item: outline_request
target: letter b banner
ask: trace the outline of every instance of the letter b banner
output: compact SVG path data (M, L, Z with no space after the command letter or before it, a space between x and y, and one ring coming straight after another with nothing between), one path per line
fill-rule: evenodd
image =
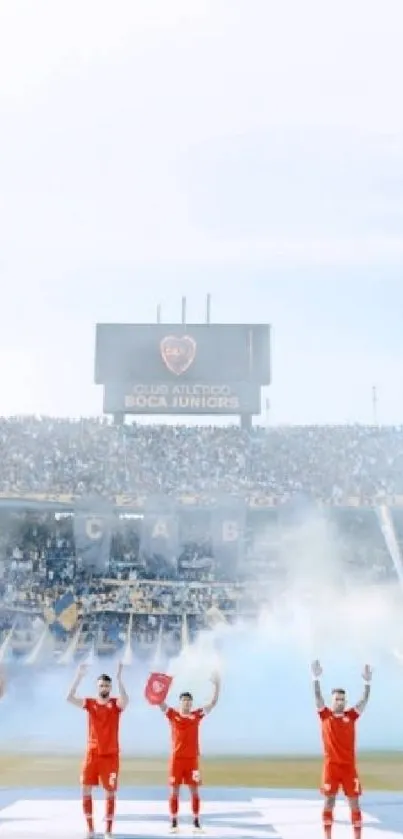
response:
M231 496L225 496L218 501L212 513L212 536L214 556L220 562L229 563L227 562L235 563L242 557L244 544L245 520L245 505L242 499L238 499Z
M241 536L240 528L240 524L238 520L233 518L229 519L225 518L222 522L222 541L226 546L228 543L237 544Z

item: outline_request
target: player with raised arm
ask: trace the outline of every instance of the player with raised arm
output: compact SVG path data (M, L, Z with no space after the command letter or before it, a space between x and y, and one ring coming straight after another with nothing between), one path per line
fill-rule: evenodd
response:
M361 839L362 822L359 799L362 791L357 770L356 757L356 723L366 706L370 695L370 684L373 670L367 665L363 669L363 678L365 685L363 696L354 707L346 708L346 691L340 687L332 690L331 707L326 706L321 690L320 681L323 672L319 660L312 663L312 671L316 706L321 723L321 729L324 752L324 760L321 792L324 796L323 822L325 839L331 839L334 808L337 794L342 788L350 807L354 839Z
M85 664L79 667L77 675L66 698L71 704L86 711L88 718L88 734L87 747L81 776L83 808L88 830L88 839L93 839L94 831L92 788L101 784L106 794L106 826L105 839L111 838L119 773L119 759L120 755L119 736L120 715L128 705L129 699L122 681L122 664L119 664L117 673L118 697L111 697L112 679L106 674L100 675L97 681L97 698L79 698L75 693L87 670Z
M158 703L161 710L165 715L169 722L171 730L171 741L172 747L169 769L170 794L169 805L171 820L171 833L178 833L178 819L180 787L184 785L188 786L190 791L194 833L202 832L199 818L200 810L200 804L199 787L201 782L199 764L200 749L199 744L199 730L200 724L204 717L211 712L218 702L220 690L220 679L217 673L210 678L214 686L214 693L209 703L204 707L193 710L193 698L191 693L186 691L180 694L178 709L168 706L165 701Z

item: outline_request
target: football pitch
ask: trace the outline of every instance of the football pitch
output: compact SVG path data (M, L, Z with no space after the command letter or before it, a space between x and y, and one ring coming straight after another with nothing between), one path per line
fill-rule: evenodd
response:
M204 759L201 766L204 785L208 787L227 787L317 790L320 781L321 763L318 757L268 757L217 757ZM58 755L2 753L0 757L0 787L74 787L78 785L82 757L78 755L62 756ZM403 754L394 753L363 753L358 761L362 783L365 790L376 790L401 791L403 774ZM167 784L167 758L148 758L123 756L121 766L121 786L158 786Z

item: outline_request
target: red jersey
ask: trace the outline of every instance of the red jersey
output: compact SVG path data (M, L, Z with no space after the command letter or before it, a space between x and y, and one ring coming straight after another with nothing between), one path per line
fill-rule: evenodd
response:
M200 752L199 745L199 727L201 722L205 715L205 711L202 709L193 710L189 715L183 715L178 711L172 708L168 708L166 712L166 716L170 723L171 730L172 750L172 756L176 758L187 760L193 760L198 758Z
M99 702L95 699L88 698L84 700L84 708L88 714L88 735L87 752L95 753L99 757L119 754L119 727L121 710L119 706L116 698L112 698L105 704Z
M355 730L356 722L359 718L359 714L354 708L346 710L343 714L335 714L328 708L326 707L318 712L321 722L321 729L325 760L332 763L347 765L355 765L356 760L355 753Z

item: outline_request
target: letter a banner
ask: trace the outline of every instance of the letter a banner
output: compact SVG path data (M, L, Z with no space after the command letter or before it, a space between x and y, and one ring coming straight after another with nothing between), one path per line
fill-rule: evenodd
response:
M169 562L176 561L178 557L179 545L179 526L174 502L170 499L162 496L153 496L147 500L145 507L144 516L142 525L141 544L141 549L142 553L148 556L160 557Z

